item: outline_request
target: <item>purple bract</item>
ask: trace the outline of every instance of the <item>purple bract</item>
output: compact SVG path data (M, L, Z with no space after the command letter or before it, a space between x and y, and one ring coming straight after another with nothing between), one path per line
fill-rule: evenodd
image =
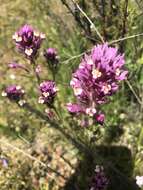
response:
M90 190L105 190L107 187L108 183L108 179L105 174L104 170L102 166L96 166L95 173L91 180L90 186Z
M7 87L6 88L2 93L2 96L6 96L7 97L11 100L16 101L18 101L23 98L25 92L24 91L21 86L15 85L11 85Z
M48 61L53 61L57 60L57 52L55 48L49 48L44 51L44 56L47 60Z
M15 42L18 49L21 53L25 54L27 58L32 59L36 56L37 52L40 47L42 42L45 37L46 36L42 33L38 33L40 32L34 30L30 25L26 25L22 26L13 36L13 39Z
M57 91L58 90L54 81L48 80L50 81L45 81L41 83L39 88L40 90L40 94L41 94L39 98L39 103L43 104L52 105L53 102L56 95Z
M97 108L101 104L103 104L107 102L107 97L112 95L113 94L117 91L119 86L119 82L125 79L126 79L126 77L128 72L123 67L125 63L124 56L124 55L118 53L118 49L117 48L109 47L107 43L102 45L98 45L96 46L92 49L90 54L85 54L78 68L74 74L73 72L73 76L71 81L70 84L74 91L74 95L76 96L77 100L77 104L82 107L85 111L85 114L87 114L91 116L96 116L94 115L98 114ZM99 120L103 121L103 117L101 117L101 115ZM75 112L80 112L77 110L75 110Z

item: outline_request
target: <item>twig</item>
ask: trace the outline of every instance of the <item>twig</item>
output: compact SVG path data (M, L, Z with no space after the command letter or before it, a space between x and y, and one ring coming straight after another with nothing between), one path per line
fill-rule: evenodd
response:
M142 7L143 8L138 1L139 0L135 0L136 3L141 11L142 11Z
M76 5L75 10L72 9L66 1L67 0L61 0L61 1L67 8L74 18L75 20L78 24L84 31L87 37L87 33L85 25L83 24L76 9L77 9L77 8L76 4L75 7ZM90 41L93 41L91 38Z
M142 105L142 102L135 91L132 86L128 80L126 80L126 82L132 92L136 98L139 104Z
M109 42L109 45L122 41L134 38L141 36L143 36L143 33L139 33L141 34L138 34L130 36L124 37L116 40L112 40L114 41Z
M80 54L73 56L66 60L60 63L64 64L68 64L68 62L74 59L78 58L82 56L86 53L90 52L92 50L90 49L86 51L81 53L82 54Z
M39 75L36 71L36 65L37 67L35 60L31 60L31 64L33 67L33 71L37 81L38 85L40 84L40 76Z
M122 29L121 36L122 38L125 37L127 31L126 27L127 28L126 24L127 25L128 9L128 0L125 0L124 5L124 11L123 9L124 12L123 17L122 21L123 20L122 26L123 24ZM124 40L123 43L120 44L120 51L122 52L124 48Z
M74 167L69 160L67 160L62 154L61 157L65 163L66 162L72 169L76 169Z
M106 2L105 1L107 0L101 0L102 10L102 14L98 8L97 9L97 10L99 13L102 19L103 23L103 28L102 26L103 30L103 33L105 41L106 41L107 34L106 29L106 24L107 26L106 19L106 13L105 15L106 8Z
M93 28L96 32L98 36L101 40L102 43L104 43L104 39L103 38L96 27L95 26L93 22L91 20L87 15L75 1L76 0L71 0L76 6L82 14L83 14L90 24L90 27Z
M122 35L121 34L122 38L125 36L126 32L126 26L128 14L128 0L125 0L124 5L125 5L124 9L123 22Z
M19 134L18 137L22 140L27 144L28 144L29 146L30 142Z
M66 136L66 139L72 143L78 150L82 152L83 151L87 153L88 152L89 152L87 147L83 144L82 144L79 142L68 133L65 131L66 127L67 126L60 126L60 124L55 121L51 120L44 114L38 110L34 108L30 105L27 102L24 106L25 110L26 109L33 114L34 114L39 118L44 120L45 121L50 124L49 127L51 127L55 129L61 133L65 138Z
M112 41L107 44L111 45L117 43L121 41L122 41L134 38L141 36L143 36L143 33L139 33L141 34L137 34L130 36L129 36L115 40ZM78 58L82 56L86 53L90 52L91 50L92 49L88 49L88 50L77 55L73 56L68 59L65 60L60 63L65 64L66 64L70 61L74 59Z
M46 165L48 164L46 164L35 157L30 155L30 154L27 153L15 146L14 146L11 144L3 140L0 140L1 143L13 149L13 150L17 150L16 151L21 153L30 159L36 162L49 169L49 171L50 171L56 174L66 180L67 180L67 178L54 169L53 169L48 166Z

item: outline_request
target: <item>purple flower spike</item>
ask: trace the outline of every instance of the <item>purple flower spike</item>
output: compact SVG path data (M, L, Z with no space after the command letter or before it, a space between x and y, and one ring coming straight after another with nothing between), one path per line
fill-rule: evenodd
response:
M51 69L57 68L58 65L57 65L59 62L58 56L57 52L55 48L49 48L45 50L44 53L44 57L45 57L47 62L48 62L50 70Z
M118 52L117 48L110 47L107 43L100 45L95 46L92 50L90 54L85 54L78 68L74 74L73 72L73 76L70 84L73 89L74 93L76 97L79 105L83 107L86 111L85 113L89 115L90 116L96 116L99 121L97 122L103 123L104 117L103 119L103 115L100 115L100 117L96 115L99 111L98 112L97 107L102 104L106 103L108 99L108 97L115 93L118 90L119 86L119 82L125 79L126 79L127 75L128 72L124 70L124 63L125 65L124 55L123 55L119 53Z
M48 80L50 81L45 81L41 83L39 88L40 90L41 95L40 95L39 99L39 103L43 104L52 105L53 102L55 97L58 90L54 81Z
M91 180L90 189L88 190L104 190L106 189L108 184L108 180L105 174L104 170L102 166L96 166L95 173Z
M53 61L53 62L57 61L57 52L55 48L49 48L45 50L44 53L44 57L45 57L47 61Z
M19 29L13 36L13 39L15 42L18 50L22 53L29 59L34 59L36 55L38 50L40 47L42 42L45 37L45 35L36 31L29 25L25 25Z
M24 91L21 86L15 85L10 85L12 86L8 86L2 93L2 96L8 97L9 99L17 102L21 100L23 97L25 92Z

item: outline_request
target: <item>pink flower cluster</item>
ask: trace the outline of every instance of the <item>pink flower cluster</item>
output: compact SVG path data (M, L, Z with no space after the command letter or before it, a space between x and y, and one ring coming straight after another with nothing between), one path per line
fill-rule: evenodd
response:
M108 99L108 97L115 93L118 89L119 85L119 81L125 80L128 72L123 67L125 63L124 56L124 55L118 53L118 49L108 46L108 44L104 44L102 45L98 45L96 46L92 49L90 54L86 54L82 60L79 66L79 67L73 75L72 79L70 83L71 86L77 99L77 103L75 104L69 103L67 106L69 112L74 113L82 113L86 114L90 116L93 116L102 123L104 119L104 117L102 113L98 110L99 105L106 103Z
M39 88L40 92L39 103L44 104L48 104L46 105L51 106L53 102L56 95L57 91L58 90L54 81L48 80L49 81L45 81L41 83Z
M7 87L6 88L2 93L2 96L4 96L10 99L11 100L18 102L19 101L23 98L25 92L24 91L21 86L15 85L11 85Z
M40 32L34 30L30 25L25 25L19 29L13 36L13 40L14 40L19 51L25 55L28 59L32 59L36 56L37 52L40 47L42 42L45 37L46 36L42 33L38 33Z

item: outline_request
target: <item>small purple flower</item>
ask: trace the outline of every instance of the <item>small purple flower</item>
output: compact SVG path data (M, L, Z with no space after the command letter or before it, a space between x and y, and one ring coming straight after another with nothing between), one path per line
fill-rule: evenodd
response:
M72 79L70 83L70 84L73 89L75 97L76 96L78 104L83 107L87 111L84 113L90 116L97 116L96 114L98 113L97 106L99 109L99 105L104 104L107 102L109 96L113 94L118 90L119 86L119 82L125 79L126 79L127 74L128 72L124 70L124 63L125 65L124 55L118 53L118 49L117 48L109 47L107 43L104 44L95 46L92 50L90 54L85 54L78 68L73 75ZM98 116L97 120L99 119L101 123L102 123L104 119L102 114L102 118Z
M43 104L47 104L48 106L52 105L53 102L58 90L54 81L48 80L50 81L45 81L41 83L39 88L40 90L40 94L41 94L39 98L39 103Z
M103 125L105 119L105 115L103 113L99 113L95 115L95 118L96 122L102 125Z
M7 87L6 88L2 93L2 96L4 96L10 99L11 100L18 102L19 101L23 98L25 92L24 91L21 86L15 85L11 85Z
M13 36L13 40L14 40L19 51L25 55L26 55L27 58L31 60L32 59L34 59L36 55L38 50L40 47L42 42L45 37L45 35L36 31L29 25L25 25L21 27Z
M2 163L3 167L8 167L8 160L4 158L0 158L0 162Z
M107 188L108 184L108 179L105 174L104 170L102 166L96 166L95 173L91 180L90 186L90 190L105 190Z
M44 56L48 62L49 61L50 61L54 63L56 62L57 64L58 61L57 52L55 48L49 48L44 51Z

